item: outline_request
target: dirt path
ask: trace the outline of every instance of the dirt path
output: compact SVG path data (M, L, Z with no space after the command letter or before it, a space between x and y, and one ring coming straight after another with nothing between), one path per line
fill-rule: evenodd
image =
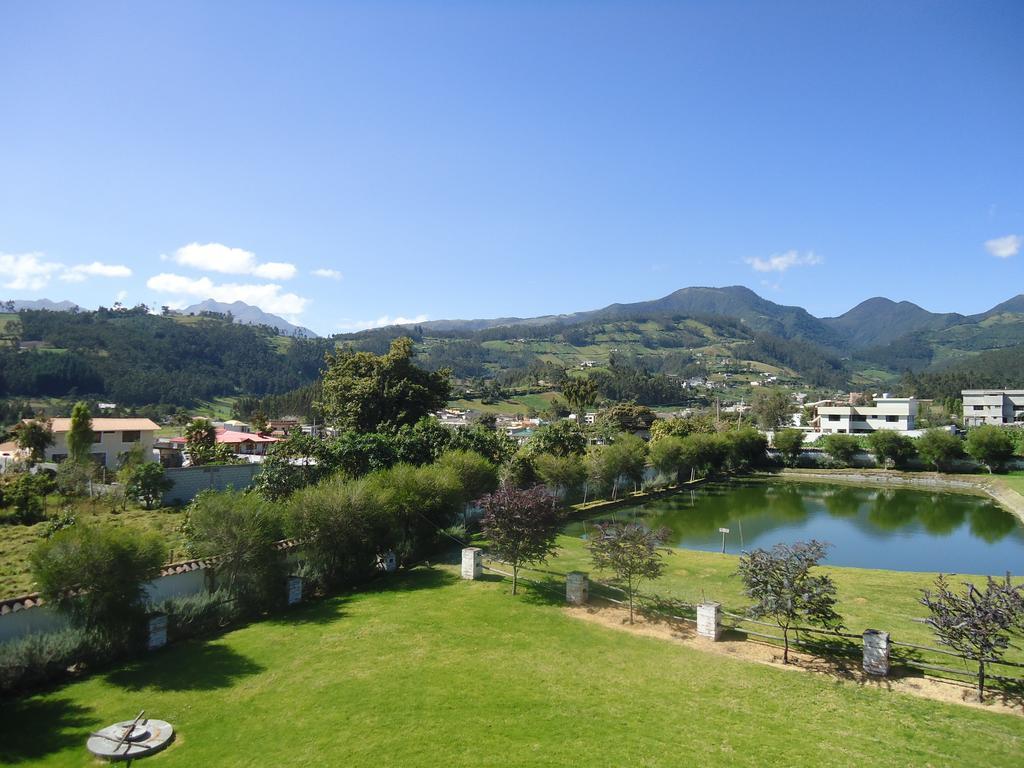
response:
M590 605L563 609L572 617L621 631L681 644L700 651L768 665L784 671L820 673L850 684L899 692L948 703L953 703L991 711L1024 716L1024 700L1006 697L996 690L987 694L987 702L978 704L974 685L957 681L912 676L878 678L866 675L858 664L819 657L802 651L790 650L790 664L782 665L782 650L776 646L750 639L741 641L730 640L712 641L697 635L693 626L684 622L637 616L635 625L628 624L628 610L617 606Z

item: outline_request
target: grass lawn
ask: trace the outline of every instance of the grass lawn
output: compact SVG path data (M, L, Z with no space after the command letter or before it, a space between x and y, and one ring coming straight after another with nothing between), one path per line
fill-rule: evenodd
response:
M1024 471L1014 471L1009 473L992 476L998 481L1019 493L1024 494Z
M837 586L838 607L848 631L857 633L869 628L890 631L893 640L936 646L930 629L918 621L927 612L918 602L920 590L933 584L937 574L823 566L822 571L831 575ZM655 582L643 582L641 592L697 603L705 599L720 602L725 610L739 613L750 602L742 593L741 583L736 573L738 559L735 555L680 549L665 552L666 573ZM590 571L595 579L606 580L608 575L593 571L585 541L575 537L560 536L560 554L548 562L548 569L562 573L575 570ZM955 587L966 578L980 584L985 581L982 576L954 576L949 578ZM955 659L942 662L948 665L956 666Z
M170 551L171 561L184 559L183 538L177 530L182 521L184 513L176 509L147 510L130 505L125 512L112 513L105 502L81 499L68 506L79 521L100 525L121 527L135 531L153 531L159 534ZM0 597L14 597L35 591L28 565L28 557L31 550L42 538L48 523L43 522L29 526L10 524L0 525ZM47 499L47 514L57 516L61 509L58 497L52 496Z
M0 725L0 764L29 766L94 766L83 745L88 732L145 710L150 716L171 721L180 737L175 744L146 763L155 766L545 766L1006 766L1018 764L1024 744L1024 718L927 700L740 661L656 639L630 635L574 619L529 590L513 599L506 581L458 582L454 569L440 568L398 576L388 588L307 605L282 618L251 625L212 641L182 643L134 664L47 693L5 703Z

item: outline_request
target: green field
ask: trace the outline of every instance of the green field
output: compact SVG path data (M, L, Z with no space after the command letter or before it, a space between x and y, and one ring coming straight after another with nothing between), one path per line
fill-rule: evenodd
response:
M72 512L78 521L100 525L118 527L135 532L150 531L158 533L168 548L170 561L185 559L182 535L177 531L185 515L182 511L173 509L151 510L136 508L130 503L126 511L113 513L103 500L79 499L70 504L62 504L58 495L47 498L47 515L58 516L62 509ZM29 571L28 558L31 551L42 539L48 524L44 522L29 526L10 524L0 525L0 598L14 597L36 591Z
M95 766L83 747L88 732L145 710L149 716L170 721L179 735L175 744L151 761L154 766L538 766L894 766L1008 766L1018 764L1024 744L1024 721L1020 717L936 702L829 678L740 661L654 638L635 636L574 619L530 589L514 599L506 581L457 581L454 568L418 569L391 581L389 588L326 600L208 641L182 643L143 660L46 693L6 703L0 725L0 764L26 766Z

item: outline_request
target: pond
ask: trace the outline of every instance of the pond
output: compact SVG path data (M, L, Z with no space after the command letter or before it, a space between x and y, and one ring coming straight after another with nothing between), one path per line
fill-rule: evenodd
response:
M719 528L729 529L724 536L725 551L736 554L742 550L814 538L831 544L827 562L836 565L897 570L955 573L1001 574L1008 570L1016 574L1024 573L1024 527L1013 515L986 498L964 494L897 488L879 488L797 482L747 480L704 485L700 488L614 512L615 518L636 517L651 527L666 526L672 531L671 546L721 552L724 537ZM575 535L586 534L586 522L576 522L566 532Z

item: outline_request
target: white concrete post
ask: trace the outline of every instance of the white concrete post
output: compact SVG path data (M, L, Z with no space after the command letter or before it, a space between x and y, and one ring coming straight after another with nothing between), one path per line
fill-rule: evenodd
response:
M566 574L566 602L572 605L582 605L588 603L589 593L589 581L587 573L576 571Z
M475 547L467 547L462 550L462 556L461 575L463 579L474 580L479 579L482 574L482 549Z
M296 576L290 576L287 580L287 605L294 605L302 601L303 595L303 578Z
M151 651L161 648L166 645L167 641L168 617L166 614L157 614L150 617L148 623L148 628L147 649Z
M880 630L868 629L863 632L863 670L870 675L887 676L890 669L890 633Z
M697 635L716 641L719 640L721 633L721 605L716 602L708 602L697 605Z

